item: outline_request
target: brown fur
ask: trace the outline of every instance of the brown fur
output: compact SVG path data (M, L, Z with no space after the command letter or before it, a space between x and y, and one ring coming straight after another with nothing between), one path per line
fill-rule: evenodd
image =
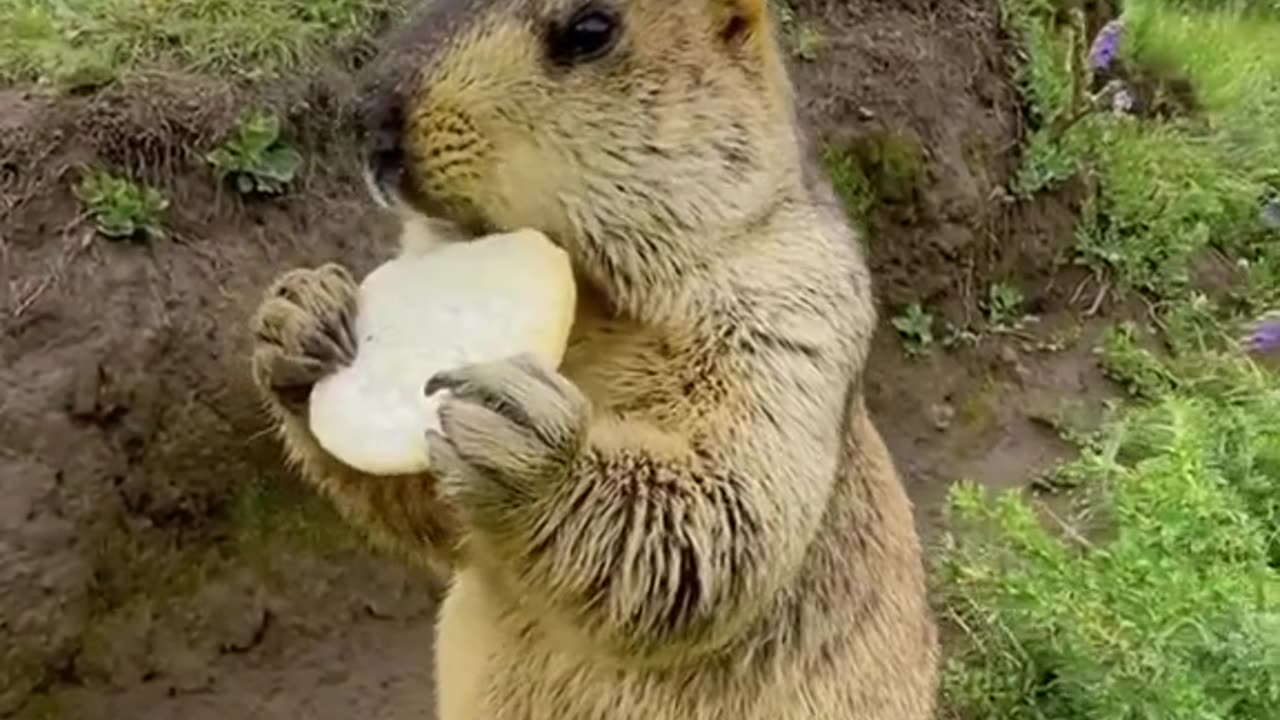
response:
M545 28L578 6L568 0L433 0L371 74L369 123L382 145L403 152L407 203L476 231L538 227L570 251L580 282L580 309L566 359L558 371L524 358L469 367L433 379L431 390L450 389L442 415L444 434L428 437L440 477L365 478L318 450L300 413L310 384L350 358L354 281L339 267L294 271L281 278L258 313L255 375L277 416L291 455L354 523L452 577L439 625L437 660L441 720L921 720L932 716L937 672L937 631L927 609L919 544L903 487L862 402L861 379L875 316L862 252L818 173L808 172L785 71L762 0L613 0L626 26L620 43L607 57L568 69L548 62L540 43Z

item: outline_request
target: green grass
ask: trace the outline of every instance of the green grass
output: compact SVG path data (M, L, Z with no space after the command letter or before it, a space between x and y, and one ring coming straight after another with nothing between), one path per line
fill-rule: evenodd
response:
M99 84L140 68L153 66L249 76L269 75L290 69L318 51L362 38L375 27L379 20L407 5L406 0L233 0L0 0L0 83L44 81L65 85Z
M870 179L852 152L847 148L831 145L821 148L821 158L824 167L830 178L834 189L851 222L860 229L865 230L869 216L877 201Z
M363 542L358 532L344 521L330 501L316 493L314 489L295 482L282 483L279 477L268 480L255 478L245 481L237 495L230 519L235 547L244 557L269 556L260 549L272 545L293 544L313 551L332 554L361 547Z
M1046 153L1060 152L1063 171L1093 173L1100 190L1079 233L1082 259L1109 275L1120 290L1144 295L1153 308L1150 328L1126 323L1107 335L1099 348L1102 367L1132 395L1096 433L1079 438L1081 456L1056 470L1057 485L1078 488L1071 510L1056 510L1023 491L989 496L969 484L956 485L951 499L949 531L935 568L939 607L955 632L948 649L945 689L948 712L967 720L1267 720L1280 717L1280 385L1275 374L1242 354L1235 343L1243 320L1280 300L1280 236L1258 221L1262 200L1280 186L1280 21L1240 8L1208 12L1161 0L1128 0L1126 61L1182 72L1194 83L1200 108L1189 117L1166 121L1096 115L1053 145L1032 146L1022 178L1048 179ZM1192 287L1190 267L1208 249L1222 254L1241 271L1238 282L1206 292ZM1061 108L1062 75L1027 69L1023 86L1032 107ZM1047 36L1033 42L1029 65L1057 69L1063 42ZM1036 0L1010 0L1013 16L1036 9Z
M1166 4L1170 7L1196 11L1226 11L1243 14L1270 15L1280 14L1280 0L1169 0Z
M925 176L925 151L915 136L890 128L881 128L868 131L847 141L825 143L820 152L821 161L850 221L864 231L868 229L876 212L886 204L907 204L913 201Z

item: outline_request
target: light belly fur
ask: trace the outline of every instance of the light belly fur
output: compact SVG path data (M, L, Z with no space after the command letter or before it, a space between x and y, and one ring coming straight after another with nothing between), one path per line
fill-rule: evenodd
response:
M435 661L437 720L480 720L483 716L485 685L492 676L497 653L502 649L498 607L480 580L471 571L461 570L455 576L440 608L436 634Z
M474 572L463 570L456 577L440 609L436 643L437 720L728 720L923 720L930 715L923 701L932 691L930 676L898 668L899 672L866 672L884 659L872 650L891 642L887 636L867 644L849 642L844 660L816 675L799 666L773 675L770 682L735 680L710 692L697 678L685 676L683 683L658 681L651 675L601 670L596 664L532 647L511 634L500 601ZM870 688L860 681L860 672L881 677ZM925 686L903 693L893 685L921 683Z

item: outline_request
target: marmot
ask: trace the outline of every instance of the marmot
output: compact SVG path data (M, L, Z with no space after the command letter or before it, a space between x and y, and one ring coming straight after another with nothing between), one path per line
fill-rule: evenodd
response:
M353 356L354 279L338 265L287 272L273 287L255 317L254 375L279 422L291 456L352 522L452 576L439 617L436 664L440 720L924 720L935 711L938 634L927 604L920 544L904 488L864 405L861 379L876 318L867 268L857 239L801 137L785 62L766 0L432 0L392 38L369 70L363 103L376 187L400 207L478 233L536 227L569 251L579 283L580 308L564 363L556 370L521 357L433 377L426 390L451 389L442 413L443 434L428 437L440 477L363 477L317 449L301 413L310 384Z

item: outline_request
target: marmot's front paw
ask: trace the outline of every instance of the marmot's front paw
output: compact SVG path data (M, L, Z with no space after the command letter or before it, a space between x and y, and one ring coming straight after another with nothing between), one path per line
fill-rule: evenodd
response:
M266 397L291 412L300 412L304 406L314 383L351 362L355 357L357 342L354 327L357 304L357 285L348 271L340 265L330 263L315 269L296 269L283 274L272 284L252 321L255 343L252 360L254 380Z
M474 513L501 512L536 497L542 485L562 478L582 448L589 421L589 404L582 392L567 379L532 356L524 355L505 361L476 364L434 376L425 387L428 394L448 390L451 395L440 404L441 433L428 431L429 452L434 473L440 478L444 489L461 507Z

